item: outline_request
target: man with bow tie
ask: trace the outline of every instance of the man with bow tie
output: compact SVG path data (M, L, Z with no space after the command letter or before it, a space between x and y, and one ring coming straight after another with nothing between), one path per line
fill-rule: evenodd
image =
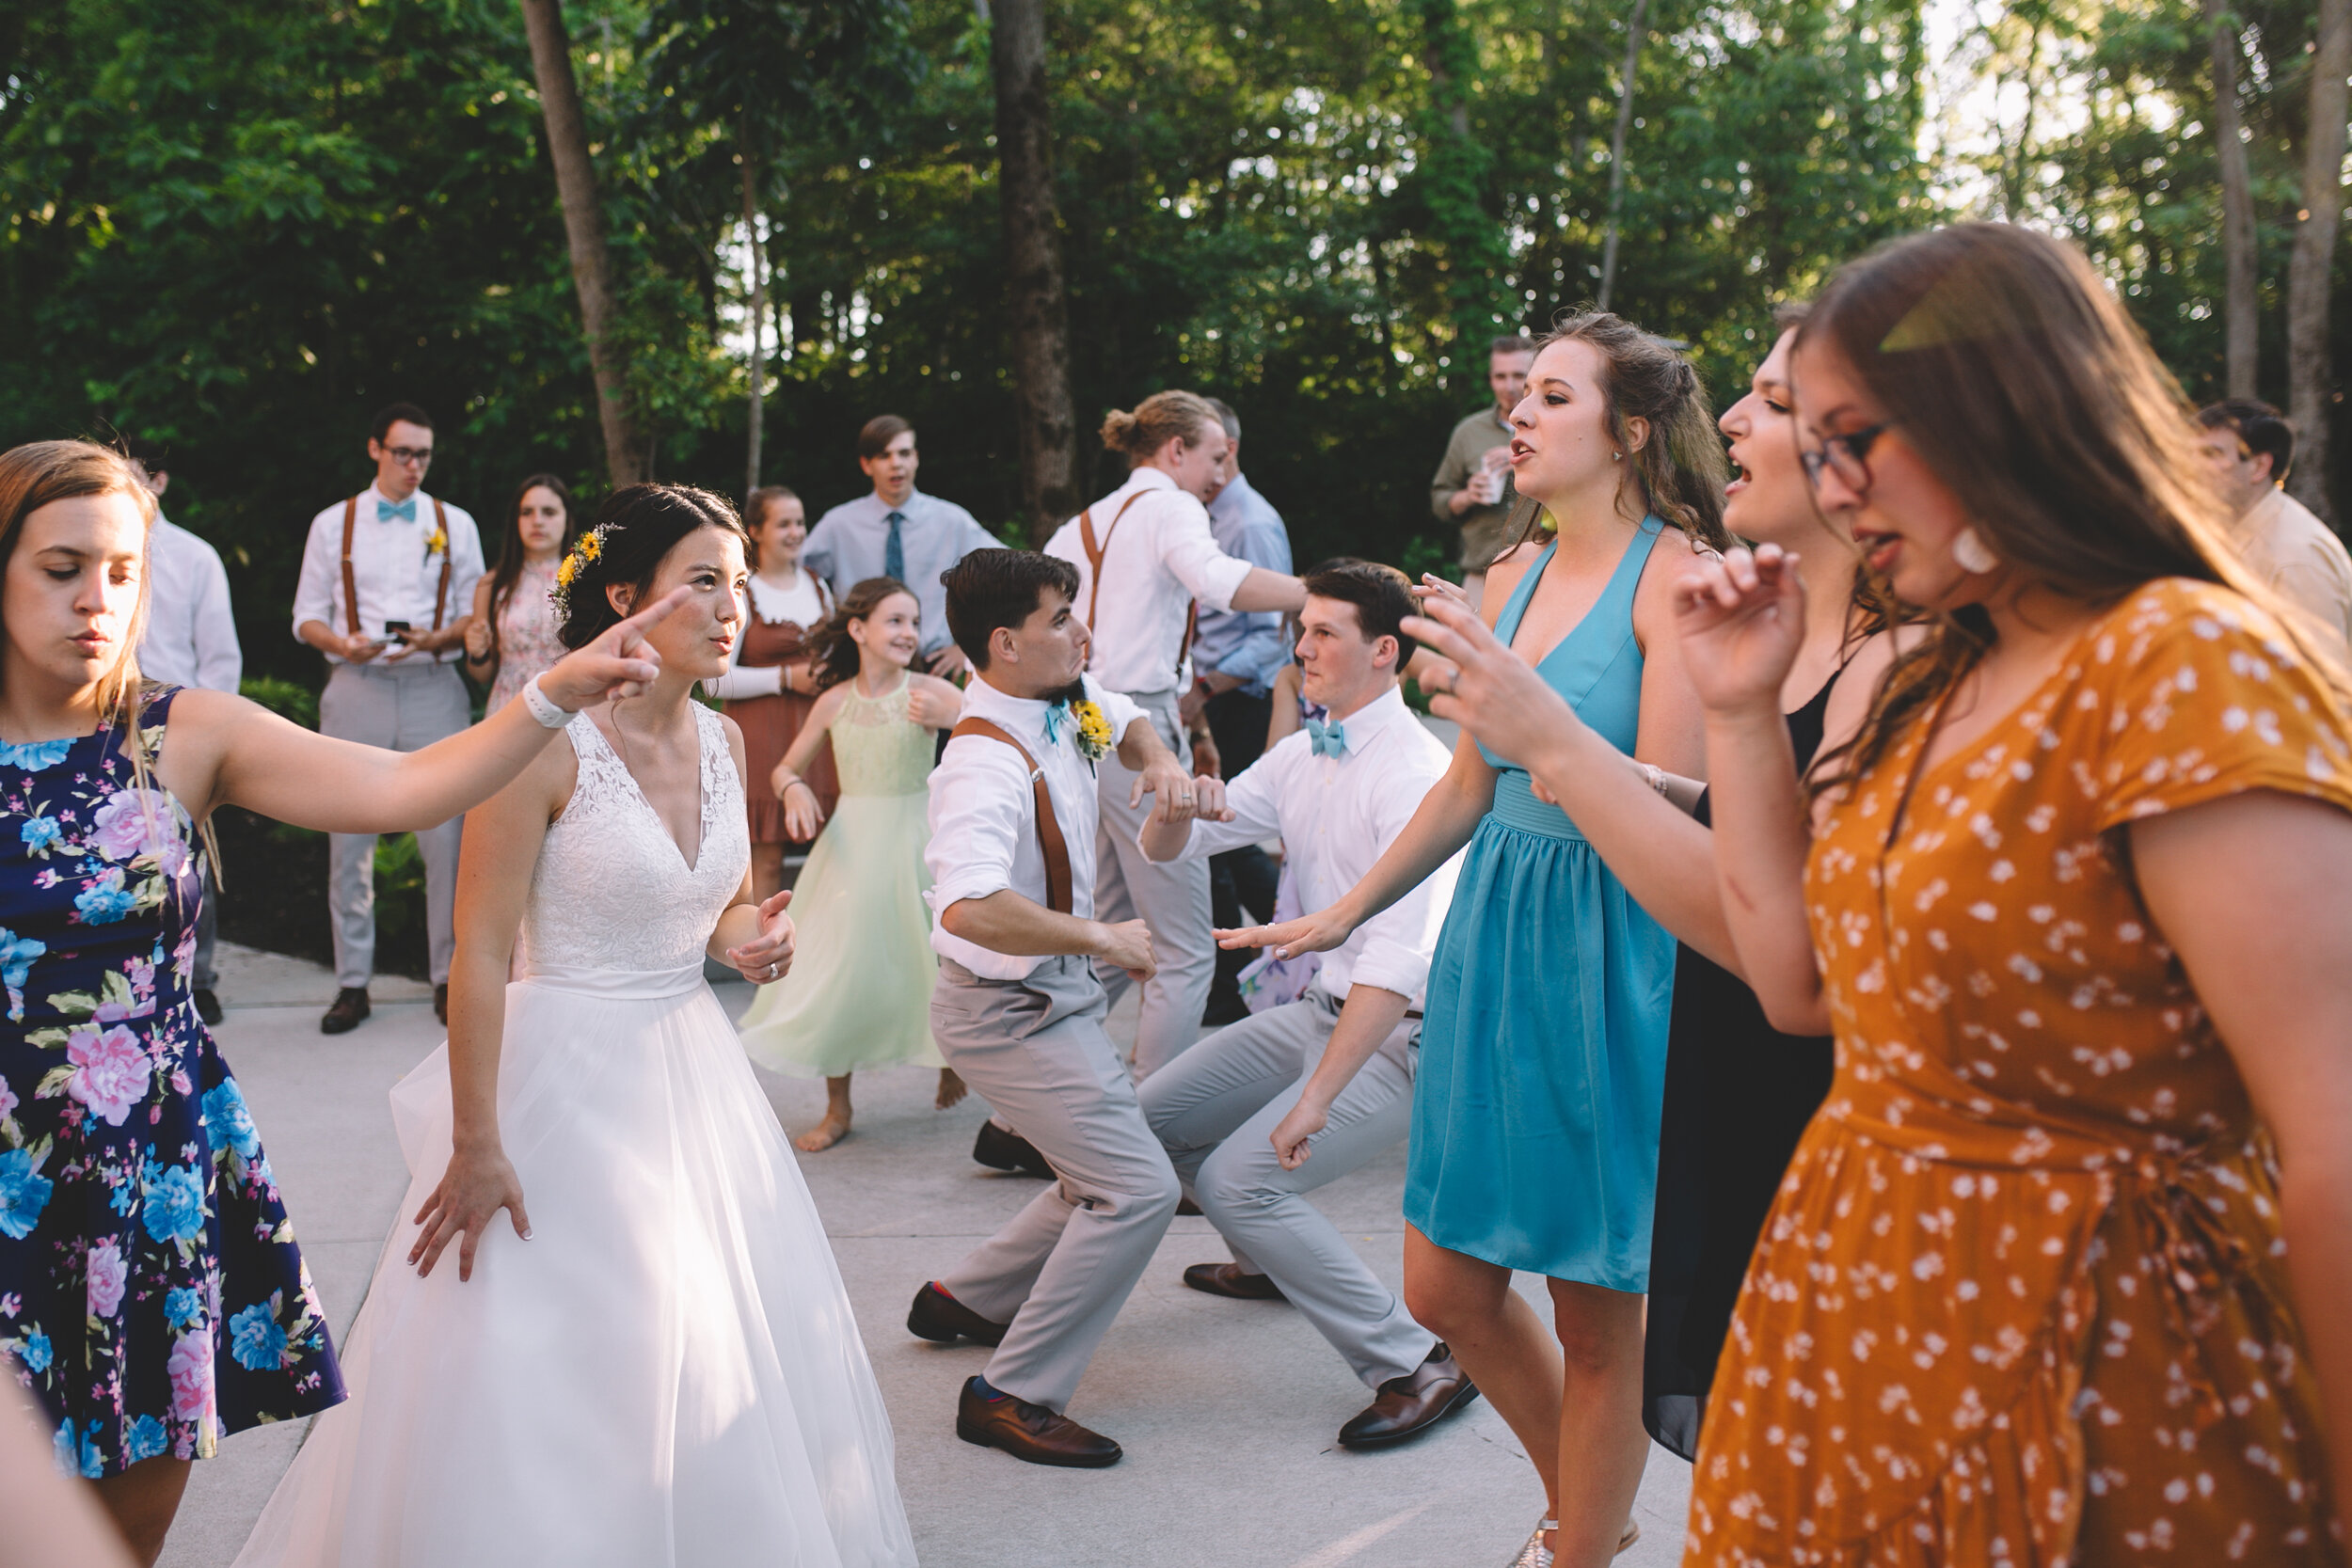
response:
M434 452L433 421L421 407L398 402L376 414L366 448L376 475L369 488L321 510L310 525L294 606L294 634L326 656L331 672L320 703L320 730L328 736L405 752L417 750L468 726L471 705L457 671L475 583L485 570L476 525L469 514L421 489ZM346 1033L368 1016L374 947L373 887L374 834L331 834L329 896L340 992L320 1023L325 1034ZM445 1022L461 818L416 834L426 873L428 939L437 1013Z
M1190 1266L1184 1282L1216 1297L1290 1302L1308 1317L1376 1397L1339 1431L1343 1447L1371 1448L1410 1437L1476 1397L1447 1348L1419 1324L1305 1196L1400 1143L1408 1131L1423 986L1460 863L1458 856L1327 954L1307 994L1213 1034L1138 1085L1144 1115L1189 1193L1232 1248L1232 1261ZM1416 608L1402 573L1358 562L1309 574L1297 651L1304 695L1327 709L1228 784L1197 779L1194 822L1148 819L1137 841L1152 861L1197 859L1279 836L1304 908L1322 909L1356 885L1390 847L1448 768L1449 753L1403 703L1398 673L1414 651L1400 625Z

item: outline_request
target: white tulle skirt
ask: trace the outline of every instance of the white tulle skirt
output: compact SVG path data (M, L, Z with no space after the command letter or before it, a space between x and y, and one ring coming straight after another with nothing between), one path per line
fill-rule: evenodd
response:
M394 1088L393 1110L412 1181L341 1359L351 1398L321 1417L237 1560L240 1567L442 1568L543 1563L642 1568L762 1562L822 1568L913 1564L916 1559L895 1480L890 1427L828 1243L793 1157L720 1005L695 971L668 975L542 974L509 985L500 1086L502 1142L520 1177L533 1237L523 1242L501 1213L461 1284L453 1246L425 1279L405 1263L416 1212L443 1174L452 1147L446 1046Z

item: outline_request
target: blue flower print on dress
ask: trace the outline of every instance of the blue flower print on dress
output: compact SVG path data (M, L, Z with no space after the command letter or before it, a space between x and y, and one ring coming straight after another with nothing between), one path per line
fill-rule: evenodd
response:
M126 1434L126 1447L128 1459L135 1464L147 1459L161 1456L168 1452L171 1445L168 1432L164 1423L153 1415L143 1414L130 1423Z
M216 1150L231 1150L242 1159L248 1160L260 1151L259 1133L240 1087L233 1080L225 1080L203 1095L201 1111Z
M60 847L64 840L63 828L56 818L47 816L34 816L25 820L20 831L20 839L30 854L46 858L50 850Z
M38 1171L40 1162L30 1149L20 1148L0 1152L0 1235L21 1241L30 1234L47 1204L55 1184Z
M202 1231L205 1213L203 1184L192 1167L176 1164L143 1183L143 1222L150 1236L159 1243L190 1243Z
M76 737L70 737L26 744L0 744L0 767L20 768L29 772L42 771L63 761L76 742Z
M62 1474L93 1480L100 1479L104 1473L103 1463L94 1440L100 1424L94 1418L77 1439L76 1423L69 1417L61 1425L54 1439L53 1447L56 1466Z
M167 1322L172 1328L184 1331L196 1325L203 1317L202 1300L199 1292L191 1287L173 1287L167 1292L165 1313Z
M26 1370L36 1375L46 1372L54 1357L53 1344L46 1333L37 1328L30 1331L14 1348L15 1354Z
M124 887L124 871L119 867L109 867L86 884L74 900L77 912L84 923L93 925L113 923L124 919L137 904L136 895Z
M274 1296L270 1302L255 1304L233 1315L230 1320L231 1354L239 1364L252 1370L267 1370L278 1368L289 1338L275 1319L279 1299Z
M33 962L48 953L46 942L24 937L0 926L0 984L5 984L8 998L8 1019L14 1022L23 1022L24 1010L23 989L28 978Z

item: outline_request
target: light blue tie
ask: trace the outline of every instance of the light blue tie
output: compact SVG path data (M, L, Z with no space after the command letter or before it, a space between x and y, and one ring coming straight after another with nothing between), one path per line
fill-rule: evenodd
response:
M1335 720L1326 724L1309 717L1303 721L1303 726L1309 736L1311 754L1318 756L1344 757L1348 749L1343 723Z
M378 497L376 516L379 522L397 520L414 522L417 516L417 502L413 495L405 500L396 503Z
M1043 728L1046 741L1049 746L1058 744L1058 729L1061 722L1071 718L1072 714L1071 705L1064 701L1050 705L1044 714Z
M893 511L887 515L888 533L885 548L883 575L903 583L907 580L901 529L905 519L902 512Z

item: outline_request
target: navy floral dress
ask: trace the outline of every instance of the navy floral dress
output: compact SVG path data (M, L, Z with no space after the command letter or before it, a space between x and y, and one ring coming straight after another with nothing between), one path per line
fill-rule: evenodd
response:
M246 1104L192 1004L191 974L200 874L189 815L158 783L139 789L122 731L109 723L89 736L0 748L0 971L8 1009L0 1032L0 1345L49 1414L59 1467L96 1480L154 1456L211 1457L220 1436L261 1423L310 1415L342 1400L343 1387L319 1306ZM175 692L151 697L142 725L152 768Z

